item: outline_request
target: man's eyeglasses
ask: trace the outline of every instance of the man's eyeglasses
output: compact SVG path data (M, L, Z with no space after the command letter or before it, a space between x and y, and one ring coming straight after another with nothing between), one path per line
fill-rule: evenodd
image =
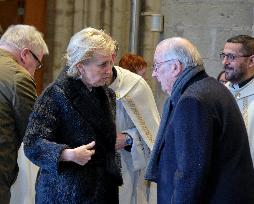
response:
M165 63L171 61L176 60L174 59L169 59L171 60L167 60L162 62L154 63L153 66L153 71L156 72L157 72L160 66Z
M30 50L29 51L33 57L37 62L38 63L36 67L38 69L40 69L43 65L35 54Z
M240 58L249 57L253 55L244 55L238 56L240 55L235 55L231 53L225 54L227 53L221 53L220 55L220 59L223 60L226 58L226 60L230 61L234 61L236 58Z

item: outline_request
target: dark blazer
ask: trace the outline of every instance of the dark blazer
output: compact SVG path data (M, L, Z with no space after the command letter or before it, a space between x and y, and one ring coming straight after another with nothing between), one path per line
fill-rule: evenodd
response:
M157 143L147 170L146 178L157 182L158 186L158 204L165 204L169 203L204 204L208 203L221 204L254 204L254 198L253 167L251 159L247 136L242 116L234 99L226 87L218 82L213 78L207 76L203 69L193 72L191 77L187 77L189 73L183 78L179 78L175 85L171 99L166 102L158 137L159 145Z
M37 100L33 111L30 118L24 141L24 148L26 156L34 163L40 167L36 187L36 203L61 203L72 204L87 203L91 204L118 203L118 185L122 182L119 169L116 163L115 156L115 147L116 133L112 109L116 106L111 102L115 102L114 94L110 89L99 87L94 89L90 92L80 80L63 77L48 87L42 95ZM94 140L96 141L95 154L89 162L85 165L81 166L72 162L61 162L60 159L61 152L66 148L74 148L88 143Z

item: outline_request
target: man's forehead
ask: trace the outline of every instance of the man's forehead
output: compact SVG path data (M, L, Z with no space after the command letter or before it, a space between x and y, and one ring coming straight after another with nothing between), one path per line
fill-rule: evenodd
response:
M154 60L157 61L165 60L170 59L170 53L165 51L165 49L156 49L154 56Z
M235 43L227 42L224 47L224 50L228 50L239 51L242 49L242 44L239 43Z

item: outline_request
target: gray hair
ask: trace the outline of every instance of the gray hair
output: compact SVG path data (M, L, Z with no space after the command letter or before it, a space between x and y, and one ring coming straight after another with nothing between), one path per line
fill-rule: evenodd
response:
M203 61L200 54L198 50L191 42L184 38L178 37L173 37L164 40L160 42L158 46L163 49L164 54L166 58L179 60L183 65L184 69L188 67L191 67L199 65L203 65Z
M115 41L107 34L102 30L98 30L94 28L89 27L84 29L73 35L68 45L65 56L67 66L69 66L68 70L67 71L67 75L73 77L77 77L78 75L78 70L76 66L79 62L84 61L91 59L94 55L95 54L99 54L107 56L115 53L117 48L117 42Z
M8 27L8 28L1 37L0 41L0 45L6 45L21 50L19 49L27 48L31 50L38 55L41 51L44 55L49 53L48 48L44 40L43 39L43 34L37 30L34 26L18 24L19 25L12 25Z

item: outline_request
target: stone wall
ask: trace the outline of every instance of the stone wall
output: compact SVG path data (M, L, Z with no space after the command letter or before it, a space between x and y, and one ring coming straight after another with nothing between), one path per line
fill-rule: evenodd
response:
M229 38L235 35L244 34L252 35L253 29L253 15L254 1L242 0L168 0L162 0L162 12L165 16L165 29L164 36L182 36L187 38L193 42L198 48L204 59L207 70L207 72L213 76L217 76L222 67L219 57L219 53L223 50L224 42Z
M164 16L164 32L161 39L176 36L185 37L195 44L199 50L204 60L206 70L209 75L216 77L218 73L222 70L222 65L218 54L222 52L225 41L229 38L235 35L242 34L253 35L254 5L254 0L179 0L161 0L161 11ZM167 96L163 93L161 91L158 85L155 94L156 92L156 99L160 110Z
M151 76L153 60L153 54L156 44L162 39L175 36L181 36L187 38L195 44L199 49L204 60L207 71L211 76L216 76L222 68L221 62L218 57L223 48L224 43L226 39L234 35L241 34L247 34L252 35L253 31L253 14L254 0L163 0L159 1L149 0L141 0L141 12L152 13L160 13L164 15L164 32L151 32L150 27L151 17L141 15L140 17L138 54L143 55L149 66L147 76L147 80L155 95L160 111L164 101L167 96L160 91L160 85L155 82ZM47 73L48 77L45 81L45 85L54 79L60 71L63 62L62 58L67 44L72 35L83 28L89 26L106 30L113 38L119 42L119 49L117 62L124 53L128 52L129 46L131 10L131 0L49 0L49 5L56 5L49 8L50 21L49 24L49 38L51 53L51 64Z
M117 64L122 55L129 51L129 47L131 11L131 0L53 0L49 0L48 5L50 5L48 9L49 20L48 23L48 42L50 50L50 54L45 80L45 86L56 78L62 68L64 63L63 56L67 45L72 35L83 28L89 26L104 30L110 34L113 38L119 42L119 49L116 64ZM153 62L153 54L155 46L159 42L160 33L151 31L150 28L151 16L142 16L140 12L140 20L138 46L138 50L136 54L142 55L148 63L147 80L154 92L156 92L156 83L151 76L151 69ZM146 0L141 0L141 12L160 13L160 1Z

